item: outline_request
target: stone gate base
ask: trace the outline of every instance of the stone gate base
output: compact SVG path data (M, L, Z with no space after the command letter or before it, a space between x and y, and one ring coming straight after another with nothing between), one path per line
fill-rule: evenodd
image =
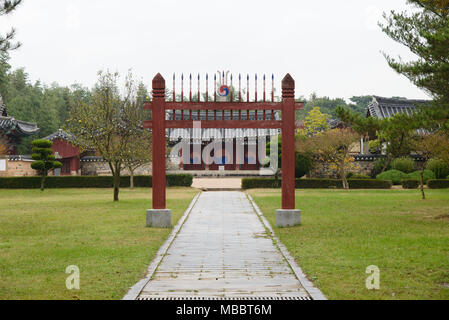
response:
M301 224L301 211L299 210L286 210L280 209L276 211L276 226L279 227L291 227L296 226Z
M147 210L146 225L147 227L160 228L171 228L172 224L172 211L168 209L149 209L151 210Z

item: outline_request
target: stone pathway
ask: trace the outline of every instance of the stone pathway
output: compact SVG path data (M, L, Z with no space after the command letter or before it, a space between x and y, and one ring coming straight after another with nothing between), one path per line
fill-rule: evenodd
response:
M310 299L309 295L295 275L290 266L267 232L247 197L243 192L204 192L200 196L187 219L150 280L143 287L136 299L185 298L263 298Z
M200 189L212 190L217 189L232 189L236 190L241 189L242 182L242 178L194 178L193 181L192 187Z

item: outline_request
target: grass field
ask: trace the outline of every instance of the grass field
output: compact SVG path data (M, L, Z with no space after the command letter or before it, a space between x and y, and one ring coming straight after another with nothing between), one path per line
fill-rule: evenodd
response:
M147 266L171 231L167 229L151 229L145 227L145 210L151 207L151 189L137 189L133 191L122 189L120 195L121 200L117 203L112 203L112 191L100 189L56 189L43 192L36 190L0 190L0 299L121 299L131 286L145 275ZM176 223L186 209L196 193L192 188L169 188L167 194L167 207L173 210L173 222ZM80 291L68 291L65 282L68 275L65 271L68 265L77 265L80 270Z
M419 191L403 190L368 191L311 190L296 192L297 208L302 209L302 226L291 228L275 228L275 233L286 246L307 275L322 291L330 299L449 299L449 190L427 190L428 200L424 201L420 199ZM280 190L251 190L250 193L273 226L275 225L275 210L281 208ZM365 282L367 277L366 268L374 264L380 268L380 290L370 291L366 289Z

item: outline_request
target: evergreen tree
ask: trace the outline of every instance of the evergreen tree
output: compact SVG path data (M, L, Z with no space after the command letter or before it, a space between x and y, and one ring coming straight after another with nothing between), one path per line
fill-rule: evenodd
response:
M41 177L41 191L44 191L44 186L46 177L48 176L48 172L53 169L60 168L63 166L59 161L55 161L55 157L51 148L53 144L51 141L45 140L34 140L32 143L33 148L32 149L33 152L32 159L35 160L31 165L32 169L39 171Z
M447 120L449 116L449 0L408 0L408 3L418 9L410 13L404 12L400 13L392 11L390 16L384 14L385 22L380 25L385 33L394 40L408 47L418 58L414 61L404 62L401 58L397 59L385 54L386 59L391 67L400 74L405 76L418 87L424 90L434 98L434 108L423 108L421 115L421 123L423 127L444 128L449 131L449 125Z
M15 36L16 31L13 27L6 35L0 35L0 53L6 53L11 50L17 49L22 44L18 43L11 43ZM21 4L22 0L0 0L0 16L8 15L17 8L17 6Z

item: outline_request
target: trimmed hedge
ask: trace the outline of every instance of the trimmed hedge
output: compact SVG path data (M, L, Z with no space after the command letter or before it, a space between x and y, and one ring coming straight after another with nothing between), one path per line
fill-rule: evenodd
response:
M356 180L370 180L372 179L368 176L364 174L354 174L350 176L349 175L348 179L354 180L358 179Z
M423 179L425 184L430 180L436 179L435 173L433 171L425 169L423 175ZM420 182L420 176L421 172L419 171L415 171L415 172L408 174L406 178L411 179L419 180Z
M400 185L402 180L407 178L407 174L397 170L388 170L390 171L386 171L376 176L376 179L383 180L390 180L392 181L394 185Z
M438 159L431 159L428 163L426 167L426 169L433 171L435 174L435 178L438 179L446 179L446 177L449 173L449 164L442 160Z
M337 179L295 179L295 185L296 189L330 189L328 188L339 189L343 188L342 181ZM282 184L282 180L276 180L273 178L244 178L242 181L242 189L256 189L277 188L281 188ZM348 180L351 189L390 189L392 185L391 181L368 179L356 179L352 180Z
M45 185L46 188L113 188L113 176L66 176L60 177L50 176L46 178ZM41 177L10 177L0 178L0 189L29 189L40 188ZM193 176L188 174L181 174L177 175L167 175L167 186L176 186L191 187L193 180ZM134 187L152 187L152 176L134 176ZM122 176L120 180L120 187L126 188L130 186L130 176Z
M429 180L427 183L428 187L432 189L448 189L449 187L449 179L445 180Z
M420 183L420 181L415 179L409 180L411 179L405 179L403 180L402 181L402 187L405 189L417 189L419 187Z

